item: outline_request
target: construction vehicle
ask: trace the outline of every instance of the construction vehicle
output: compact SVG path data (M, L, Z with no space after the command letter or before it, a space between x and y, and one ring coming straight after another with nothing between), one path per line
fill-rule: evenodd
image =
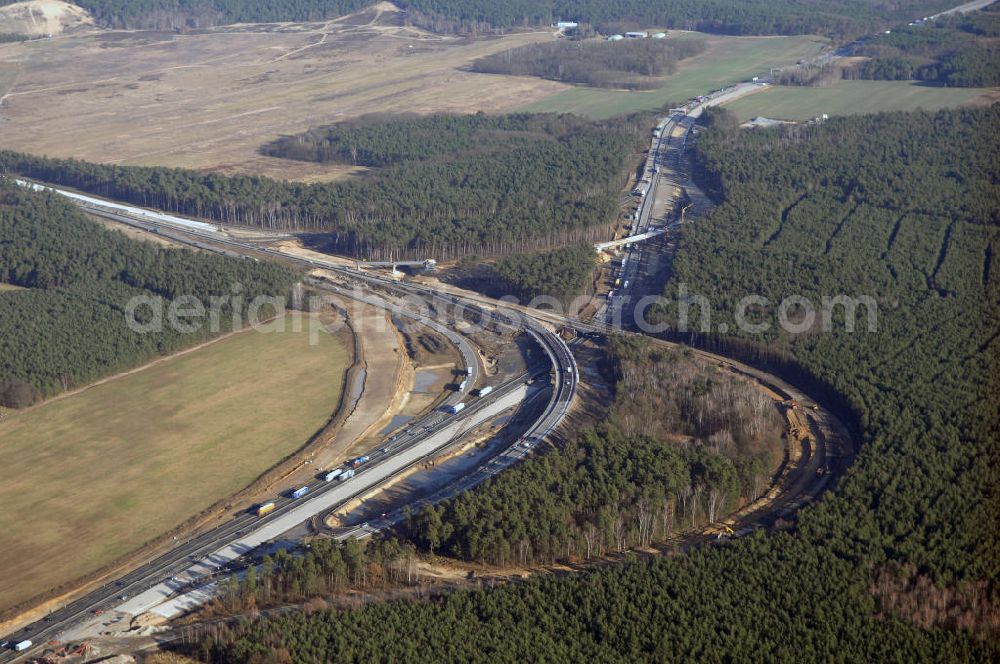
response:
M735 533L731 527L727 525L723 525L721 530L716 534L716 541L723 541L727 540L732 537Z
M562 326L557 330L557 334L565 340L569 341L577 338L578 334L575 328L567 326Z
M64 645L53 651L47 653L37 661L46 664L57 664L69 658L76 657L85 657L90 653L90 641L84 641L74 647L70 645Z

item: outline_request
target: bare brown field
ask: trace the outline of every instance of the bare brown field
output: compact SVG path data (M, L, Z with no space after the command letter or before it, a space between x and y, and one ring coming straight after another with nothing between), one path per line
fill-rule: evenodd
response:
M7 148L41 154L114 163L171 166L264 174L279 178L314 181L343 177L358 169L330 165L294 163L258 154L259 145L278 136L372 112L499 111L517 108L567 87L539 79L477 75L460 69L475 58L524 43L552 39L550 33L538 32L475 40L438 36L402 25L394 12L374 12L322 23L231 26L193 33L101 31L0 46L0 144Z

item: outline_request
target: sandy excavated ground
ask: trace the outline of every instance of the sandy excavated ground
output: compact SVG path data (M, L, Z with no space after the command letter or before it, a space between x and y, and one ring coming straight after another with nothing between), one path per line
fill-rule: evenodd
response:
M538 79L475 74L460 69L477 57L526 43L553 39L550 33L538 32L475 40L438 36L404 26L396 12L376 10L322 23L241 25L183 34L170 32L97 31L0 46L0 142L5 148L55 156L116 163L177 166L233 172L251 172L289 179L319 180L343 177L355 168L301 163L265 157L257 152L261 144L282 135L372 112L499 111L515 108L567 87Z
M330 297L349 312L353 330L358 335L364 372L362 392L354 403L356 384L348 385L345 406L350 411L343 424L330 441L314 455L314 468L331 468L341 464L351 450L358 453L365 451L357 446L367 435L387 423L396 410L412 379L412 372L399 333L384 311L362 303Z
M87 11L77 6L58 0L32 0L25 2L17 2L0 8L0 33L39 36L57 35L67 31L93 27L93 21Z

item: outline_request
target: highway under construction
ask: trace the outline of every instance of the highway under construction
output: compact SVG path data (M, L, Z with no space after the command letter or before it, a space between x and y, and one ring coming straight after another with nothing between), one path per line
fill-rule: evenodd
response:
M212 225L55 189L72 198L83 210L182 244L230 255L235 259L275 260L306 271L309 287L373 306L441 333L461 353L467 373L459 388L437 407L389 438L376 450L349 464L350 472L328 480L323 472L290 494L272 498L266 510L240 513L224 524L179 543L172 550L66 603L43 620L5 636L11 643L31 639L35 645L22 653L0 652L0 663L37 652L40 645L85 634L96 614L108 612L131 616L152 612L168 619L183 614L212 598L219 577L247 565L252 553L311 519L354 501L430 458L505 411L532 406L530 422L508 436L510 444L458 479L433 494L435 500L468 488L521 460L557 432L573 405L581 375L572 348L558 331L562 329L593 336L623 331L613 323L621 318L628 288L636 282L643 259L641 241L669 234L670 226L652 228L652 202L662 181L673 186L693 120L692 115L677 114L662 119L648 157L649 185L629 240L597 248L627 247L620 267L621 293L609 299L606 309L590 320L503 304L448 288L436 288L365 270L350 261L304 256L254 240L238 239ZM799 429L811 432L790 442L797 462L789 464L766 502L754 506L724 521L725 532L746 533L812 500L850 461L853 449L850 434L832 414L819 407L796 415ZM522 374L488 385L469 337L461 331L473 323L480 329L497 329L525 336L540 353ZM760 381L789 401L810 402L808 396L772 376L718 356L704 353L705 358ZM336 537L364 537L390 527L402 517L398 510L336 532ZM474 398L471 391L476 386L491 388Z

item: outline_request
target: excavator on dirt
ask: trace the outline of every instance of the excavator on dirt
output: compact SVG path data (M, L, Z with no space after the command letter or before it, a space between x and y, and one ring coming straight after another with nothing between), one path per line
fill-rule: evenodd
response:
M48 652L36 661L42 664L61 664L70 658L79 657L86 658L90 652L91 646L90 641L84 641L75 646L68 644L63 644L55 650Z

